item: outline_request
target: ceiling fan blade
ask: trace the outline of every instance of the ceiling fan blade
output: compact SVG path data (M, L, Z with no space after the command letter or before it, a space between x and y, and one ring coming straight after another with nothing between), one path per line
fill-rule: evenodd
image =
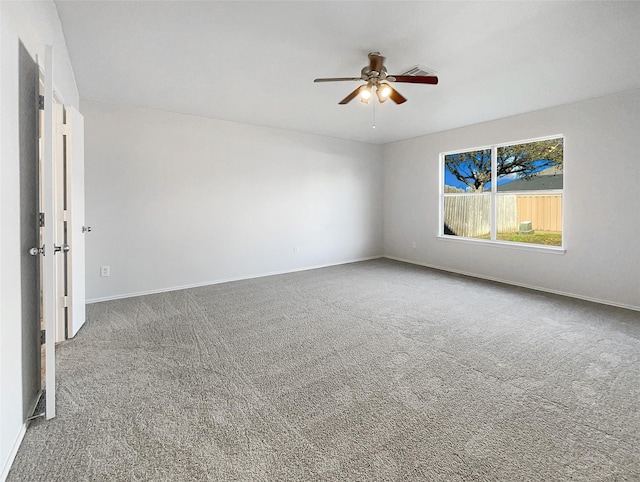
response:
M438 76L418 76L396 75L386 77L389 79L389 77L393 77L395 82L413 83L430 84L434 84L432 85L438 84Z
M374 71L380 74L382 73L383 65L386 57L381 56L378 52L373 52L369 54L370 63L369 68L370 73Z
M407 99L391 86L389 85L391 92L388 97L394 102L397 104L401 104L407 101Z
M362 86L359 86L347 96L338 103L342 105L346 104L355 98L359 93Z
M314 79L314 82L326 82L345 81L359 81L363 79L360 77L344 77L342 78L320 78Z

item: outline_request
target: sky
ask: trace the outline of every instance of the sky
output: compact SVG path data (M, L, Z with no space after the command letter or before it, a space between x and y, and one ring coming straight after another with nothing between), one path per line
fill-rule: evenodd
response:
M466 190L469 189L467 185L460 181L444 167L444 181L445 185L446 185ZM514 181L518 178L516 174L510 174L500 177L498 180L498 186ZM484 191L486 192L490 191L491 187L491 182L488 182L485 186Z

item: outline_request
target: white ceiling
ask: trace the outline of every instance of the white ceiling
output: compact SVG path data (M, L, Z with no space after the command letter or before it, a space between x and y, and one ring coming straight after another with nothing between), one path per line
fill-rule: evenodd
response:
M93 99L374 143L384 143L640 87L640 2L428 2L260 1L202 2L56 1L81 99ZM389 73L400 73L417 64L437 71L440 85L395 84L408 101L403 105L371 103L366 105L355 100L344 107L336 104L359 84L351 82L313 84L314 77L358 76L371 50L386 56ZM377 127L372 130L374 107Z

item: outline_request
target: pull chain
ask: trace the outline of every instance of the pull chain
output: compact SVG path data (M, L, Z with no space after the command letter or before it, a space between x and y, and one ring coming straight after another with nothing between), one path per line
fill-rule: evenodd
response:
M375 103L373 103L373 123L372 128L375 129L376 127L375 109Z

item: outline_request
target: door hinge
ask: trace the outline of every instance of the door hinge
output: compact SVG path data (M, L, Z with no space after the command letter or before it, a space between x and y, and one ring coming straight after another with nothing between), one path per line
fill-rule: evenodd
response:
M41 330L40 333L40 344L43 345L46 343L46 332L45 330Z
M69 220L70 222L70 217L69 212L68 210L63 210L62 213L62 221L68 222Z
M45 108L45 99L43 95L39 95L38 98L38 109L40 110L44 110Z
M62 124L58 124L58 134L61 135L68 135L70 130L68 124L60 123Z
M64 308L67 308L68 306L68 296L63 296L62 299L62 304Z
M39 227L45 227L45 214L44 212L40 212L38 217L39 223Z

